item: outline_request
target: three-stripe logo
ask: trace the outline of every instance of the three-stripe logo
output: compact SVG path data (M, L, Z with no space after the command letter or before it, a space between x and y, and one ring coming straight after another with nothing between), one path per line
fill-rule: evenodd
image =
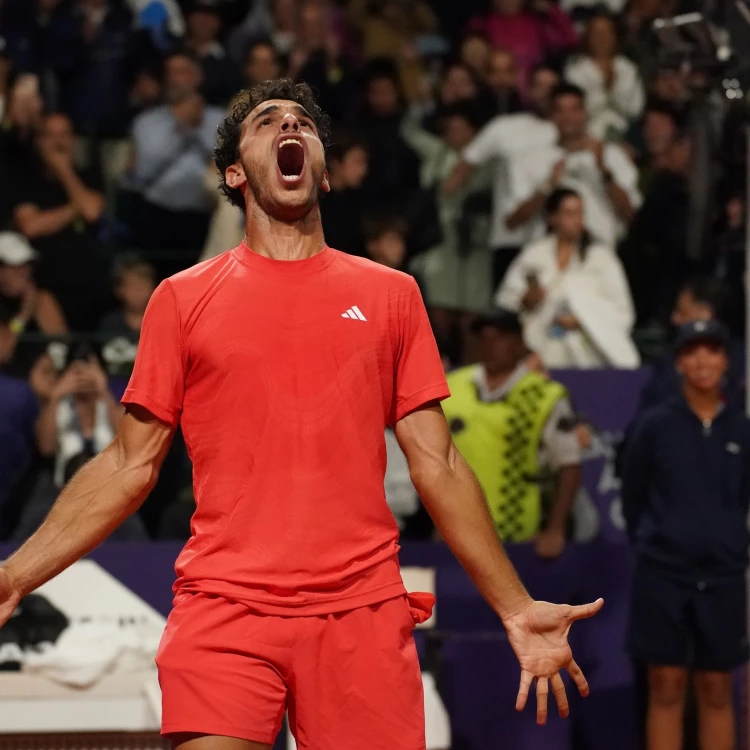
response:
M357 320L363 321L367 321L367 319L362 313L357 306L353 306L346 311L347 312L342 313L342 317Z

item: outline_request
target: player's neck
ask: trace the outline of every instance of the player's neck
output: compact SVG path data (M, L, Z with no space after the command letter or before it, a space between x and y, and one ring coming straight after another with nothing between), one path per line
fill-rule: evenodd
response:
M323 250L326 245L319 211L317 207L297 222L287 222L279 221L260 211L247 212L245 243L254 253L276 260L301 260L314 256Z

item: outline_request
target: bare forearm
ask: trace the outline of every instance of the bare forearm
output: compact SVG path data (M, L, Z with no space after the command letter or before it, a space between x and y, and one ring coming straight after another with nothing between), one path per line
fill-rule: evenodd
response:
M71 203L75 206L80 214L87 222L92 223L99 219L104 209L104 201L102 196L98 193L87 188L81 181L73 170L66 170L60 172L60 179Z
M502 547L491 519L481 487L463 458L454 447L449 463L437 462L432 466L412 471L412 480L429 513L447 544L474 582L480 592L503 620L524 608L531 600L526 590Z
M142 503L155 481L155 473L147 466L123 466L118 458L117 442L115 442L88 463L65 487L46 519L37 531L3 566L13 582L15 588L23 596L39 587L97 546Z
M564 532L581 483L581 470L579 465L564 466L559 470L556 487L555 498L547 527L557 531Z
M16 222L21 232L30 239L46 236L57 233L69 225L77 215L77 208L71 204L59 208L41 211L37 211L34 215L18 219Z
M514 212L507 217L505 222L506 226L509 230L514 230L521 226L538 214L542 207L546 198L546 194L541 191L537 191L530 198L519 205Z
M632 220L634 213L630 200L626 192L619 186L612 181L607 188L608 195L616 214L621 221L626 223Z
M52 397L45 405L37 421L36 428L37 447L42 455L47 456L51 456L55 454L57 445L57 410L59 401L56 397Z

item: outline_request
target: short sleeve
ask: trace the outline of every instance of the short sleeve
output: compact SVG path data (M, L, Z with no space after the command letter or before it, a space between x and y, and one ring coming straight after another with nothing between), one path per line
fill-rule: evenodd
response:
M409 279L408 286L400 297L398 303L398 323L399 337L398 356L396 364L394 393L390 424L394 424L414 410L430 402L442 400L450 396L442 362L420 292L414 279Z
M179 309L172 284L168 279L159 285L152 296L145 313L133 372L121 402L126 406L135 404L144 407L158 419L174 427L178 424L184 396L185 378Z

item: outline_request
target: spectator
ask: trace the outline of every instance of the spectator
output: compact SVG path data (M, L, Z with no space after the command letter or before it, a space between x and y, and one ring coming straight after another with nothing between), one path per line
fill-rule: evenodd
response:
M167 103L136 118L133 127L134 165L132 179L143 200L143 206L133 219L137 245L145 249L199 251L207 235L212 200L204 188L205 172L210 163L217 129L224 116L223 111L206 105L199 92L202 77L200 67L193 57L185 53L175 53L165 61L166 76L165 87Z
M93 318L97 316L107 296L102 283L106 277L103 258L99 253L98 225L105 208L100 176L93 171L81 172L74 165L74 132L69 118L63 114L53 113L45 116L36 139L34 159L30 167L19 167L14 177L15 191L14 222L19 231L33 242L39 256L36 272L38 284L54 295L62 307L65 319L73 330L86 330Z
M635 316L625 274L613 248L594 241L584 228L583 201L573 190L560 189L551 194L545 204L545 213L550 231L549 235L527 246L511 266L496 298L496 304L523 314L525 341L549 368L636 368L639 364L639 356L630 336Z
M59 22L50 26L47 52L59 87L59 106L71 119L76 132L82 136L113 139L126 137L130 125L129 86L133 66L141 51L137 47L137 37L131 32L132 16L123 4L106 0L78 0L75 4L63 3L60 7Z
M519 112L523 109L519 87L520 83L518 66L515 57L512 52L502 49L496 49L491 53L487 81L491 89L496 106L493 115L504 115Z
M578 86L585 92L591 134L600 140L617 141L627 130L630 123L640 116L644 106L644 93L638 70L632 62L618 52L618 39L615 19L608 14L600 12L592 16L587 23L580 53L569 62L565 70L565 79Z
M436 190L442 237L440 242L414 261L425 284L425 294L436 336L447 335L457 323L456 316L463 311L478 311L488 308L491 296L491 256L487 245L492 167L487 163L475 171L462 189L449 194L440 189L443 183L452 173L464 150L476 135L481 116L469 101L442 109L438 113L440 136L436 136L420 127L412 116L406 118L402 132L407 143L421 158L420 184L424 190Z
M129 103L134 117L160 105L163 97L161 75L161 71L156 69L155 65L145 65L136 71L130 88Z
M724 402L720 386L727 369L727 331L716 321L696 321L681 328L676 345L676 365L682 376L682 393L648 412L635 428L626 453L622 481L623 510L636 555L628 638L632 657L649 667L649 693L647 723L648 748L677 748L683 745L683 718L689 678L695 679L700 747L735 748L735 720L733 708L732 670L748 661L746 570L748 566L747 518L750 495L746 457L750 449L750 423L742 410Z
M715 320L724 324L730 314L733 298L730 288L724 281L709 277L696 277L683 285L676 296L670 320L675 332L691 322ZM680 393L682 382L675 366L673 351L669 351L653 364L651 378L643 390L640 401L639 412L661 404ZM728 346L729 362L727 372L722 386L723 392L728 401L737 406L744 405L744 381L745 365L744 342L731 339Z
M225 107L240 86L239 74L236 67L219 40L223 25L219 0L194 0L186 17L187 31L185 42L187 48L201 66L202 80L201 90L206 101L210 105Z
M37 424L37 446L43 456L55 456L54 482L60 489L64 483L65 467L70 459L83 452L96 455L112 441L124 410L111 394L106 375L98 359L88 346L78 345L70 349L65 369L53 390L51 397L43 409Z
M245 56L243 69L245 86L250 87L263 81L278 78L281 74L281 64L278 52L270 40L259 40L252 44L248 49Z
M323 225L327 243L332 247L354 255L365 256L365 244L362 223L362 217L366 210L366 202L362 187L367 175L369 166L369 157L365 143L351 134L340 132L326 153L328 165L330 192L322 198L320 207Z
M379 58L389 58L396 64L401 87L408 101L419 99L422 86L422 67L417 45L422 35L436 33L438 26L438 21L429 4L423 0L413 0L409 3L398 0L378 0L374 3L364 0L350 0L348 5L351 22L362 35L364 57L368 60Z
M521 0L492 0L492 10L482 18L474 19L469 26L470 30L484 32L495 47L501 47L513 53L519 67L521 91L526 92L531 71L552 55L560 54L576 46L578 41L577 36L570 20L560 8L547 0L537 0L526 8Z
M551 192L558 187L566 187L579 193L584 203L586 226L594 239L611 247L615 246L626 225L631 219L641 200L637 187L637 172L633 163L621 147L594 139L587 132L587 117L583 92L577 87L562 83L552 95L552 119L558 131L558 143L518 154L510 163L510 181L511 205L515 206L506 218L506 228L514 230L524 226L532 238L543 234L544 226L540 211Z
M536 552L543 557L557 557L565 547L570 515L581 481L580 467L581 453L575 430L575 418L564 386L527 368L525 362L528 352L523 340L520 321L514 313L500 310L476 318L473 330L478 339L479 363L448 374L451 396L443 406L455 443L482 485L499 535L505 542L521 542L535 538ZM550 474L556 478L553 501L548 513L544 512L540 486Z
M342 53L339 39L328 27L328 18L324 4L313 0L309 0L302 5L300 12L300 24L294 47L290 56L288 74L289 78L306 82L318 92L318 103L336 121L344 118L353 94L353 73L350 63Z
M67 327L63 313L56 299L49 292L37 289L33 277L32 264L36 257L36 253L22 235L10 232L0 232L0 320L7 325L11 335L4 338L0 348L0 363L9 361L17 347L19 336L25 333L42 333L52 336L67 333Z
M419 163L417 157L404 141L400 133L405 110L405 103L397 72L388 61L374 61L366 73L365 94L365 106L355 126L356 131L367 141L370 158L368 174L364 187L371 202L389 202L394 205L403 204L409 191L417 186Z
M408 227L406 221L401 217L386 214L380 215L376 214L365 218L364 225L365 243L367 254L373 261L393 269L402 270L407 259L407 237Z
M108 313L99 323L99 331L106 334L114 334L124 336L134 341L138 340L146 307L151 296L156 287L156 272L152 265L136 256L129 256L119 262L115 276L115 295L120 304L119 308Z
M469 33L463 39L460 46L458 60L469 68L482 80L487 80L490 67L490 60L492 52L492 48L485 35L478 33Z
M4 159L8 167L28 166L27 162L33 151L33 138L42 122L43 101L40 94L38 78L31 74L23 74L18 76L10 89L0 122L0 159Z
M684 134L677 137L661 160L662 168L654 174L649 192L631 225L624 252L630 266L635 268L631 277L640 305L640 312L644 320L663 322L669 310L665 307L676 295L678 287L689 278L701 272L702 263L688 257L687 249L690 208L690 180L693 148L691 139Z
M499 116L489 122L463 152L462 159L443 186L444 192L451 193L464 185L474 170L490 162L494 170L492 219L489 240L493 253L493 265L492 278L494 288L500 283L508 267L522 246L529 238L524 228L509 230L504 220L514 207L509 202L509 159L516 153L551 146L557 138L557 130L549 120L550 96L559 81L559 75L551 69L543 66L533 71L529 89L529 111L508 116Z

